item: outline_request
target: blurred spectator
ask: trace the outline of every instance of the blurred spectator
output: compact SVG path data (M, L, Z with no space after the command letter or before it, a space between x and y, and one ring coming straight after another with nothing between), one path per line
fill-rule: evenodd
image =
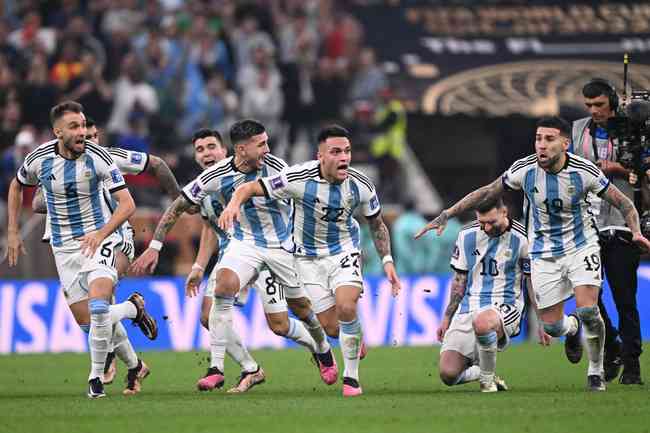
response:
M21 51L20 51L9 41L10 27L9 20L0 18L0 55L14 71L20 71L24 68L25 59Z
M146 113L138 110L131 111L128 121L128 128L118 136L117 143L117 147L129 150L146 153L150 153L150 143L148 137L148 126Z
M50 72L50 81L59 88L61 92L68 92L70 81L81 75L83 67L81 63L79 45L72 39L64 39L60 45L61 49Z
M53 54L56 48L56 41L57 35L55 30L51 28L42 27L42 20L39 12L31 11L26 14L22 22L21 26L10 34L8 40L15 48L25 53L30 54L38 52L45 52L48 56Z
M33 127L28 125L22 128L15 138L14 144L7 149L1 154L0 165L0 197L7 198L9 185L15 176L18 169L22 164L27 154L36 148L38 145Z
M280 122L284 101L280 86L281 78L279 73L266 46L260 45L254 48L254 59L252 64L243 68L239 76L239 86L242 92L241 115L248 118L253 118L264 124L269 134L271 145L280 131Z
M48 72L47 61L44 54L39 53L33 56L27 70L27 79L20 92L21 103L24 110L23 121L34 126L38 129L50 128L49 111L58 102L60 93L58 88L52 86L48 79Z
M114 103L107 127L108 133L124 133L128 132L128 122L133 111L138 109L148 115L157 113L159 107L158 100L155 90L151 85L144 81L144 72L141 64L138 63L133 53L129 53L124 58L122 62L120 75L115 83L113 92L114 96Z
M78 0L61 0L59 7L53 8L48 8L52 10L47 17L46 24L51 27L62 30L69 26L74 17L81 13L82 11Z
M102 64L96 61L96 58L93 52L87 51L82 54L81 59L81 74L77 77L72 79L68 87L70 91L65 97L65 99L77 101L83 105L85 113L96 120L99 125L105 125L111 112L112 100L112 89L102 76Z
M102 29L104 33L109 34L117 33L130 35L138 31L145 19L144 13L138 6L138 0L113 0L111 8L104 14L102 24Z
M18 97L11 96L5 103L0 122L0 143L6 144L7 143L13 143L20 129L21 124L22 108L17 98Z
M101 42L92 35L86 20L83 15L73 15L69 20L64 30L64 38L75 40L81 52L88 51L92 52L98 65L103 69L106 64L106 52Z
M266 32L259 30L258 19L252 15L247 15L242 20L241 25L237 28L233 29L232 40L236 55L236 65L238 69L243 69L252 63L254 55L253 52L254 48L263 47L272 56L275 50L275 47L270 37Z
M383 178L390 181L381 182L379 186L380 192L386 201L398 203L403 196L404 187L400 161L406 145L407 117L403 105L390 88L386 87L380 91L380 104L375 113L374 129L377 134L372 140L370 150L372 157L377 163Z
M319 60L317 70L313 82L313 86L314 98L316 106L314 112L314 121L319 125L327 123L336 123L341 117L341 111L345 98L345 86L344 69L336 65L335 61L328 57L324 57Z
M384 89L388 84L385 75L376 62L375 52L372 48L366 47L361 51L359 60L354 72L350 86L348 97L351 102L362 100L373 101L378 95L380 90Z

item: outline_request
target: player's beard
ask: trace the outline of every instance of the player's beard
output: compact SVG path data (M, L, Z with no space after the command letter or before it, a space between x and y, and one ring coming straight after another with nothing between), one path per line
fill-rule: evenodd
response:
M72 137L63 140L63 145L73 156L75 158L79 157L83 152L85 148L85 145L79 152L75 147L76 137Z

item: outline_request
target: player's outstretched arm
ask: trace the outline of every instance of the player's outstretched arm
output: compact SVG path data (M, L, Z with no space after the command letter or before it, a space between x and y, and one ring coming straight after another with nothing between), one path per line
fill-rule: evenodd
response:
M542 323L539 317L539 312L533 289L531 275L525 275L526 283L527 287L527 291L529 302L538 319L538 332L539 344L545 346L549 346L553 338L545 332L543 328Z
M446 226L448 219L461 214L466 211L474 208L483 200L497 196L503 193L504 189L502 178L498 177L495 181L476 190L470 193L451 207L442 211L438 216L422 228L419 232L415 234L414 238L418 239L429 231L435 229L438 235L442 234Z
M391 248L390 235L387 227L382 218L381 211L375 216L367 219L375 247L380 257L382 257L382 261L385 273L392 286L392 295L397 296L401 290L401 283L395 269L391 252Z
M218 246L217 235L205 219L203 222L199 248L194 264L192 266L191 271L186 280L185 289L187 296L192 297L198 294L200 285L204 275L205 269L213 253L217 251Z
M134 261L130 268L131 272L137 275L143 275L147 273L151 274L155 269L157 265L160 250L167 234L175 224L179 218L192 204L181 194L166 210L158 224L153 235L153 239L146 250Z
M180 195L181 191L177 180L167 164L162 158L154 155L149 155L149 163L146 171L156 177L165 193L173 199L175 199Z
M47 209L45 201L44 194L42 188L37 188L32 201L32 209L34 213L43 214L47 214Z
M232 227L234 221L239 220L240 214L240 209L242 204L254 196L264 196L264 190L260 181L256 180L241 184L235 191L226 207L221 214L218 221L218 225L222 230L227 231Z
M135 204L127 187L112 193L112 197L117 201L118 205L108 221L101 229L85 234L80 240L81 244L80 249L87 257L91 257L104 239L117 230L135 211Z
M449 302L443 316L443 319L437 333L438 340L442 342L445 334L450 325L451 321L457 310L457 309L465 294L468 277L467 273L463 272L455 271L452 282Z
M628 227L632 233L632 241L638 245L642 249L646 251L650 251L650 241L643 236L640 229L639 215L632 201L626 196L614 185L611 182L601 197L603 198L615 207L619 209L625 220Z
M20 236L19 225L20 210L22 206L23 186L14 178L10 184L8 196L8 226L7 253L8 265L11 267L17 265L19 256L21 254L25 255L27 253Z

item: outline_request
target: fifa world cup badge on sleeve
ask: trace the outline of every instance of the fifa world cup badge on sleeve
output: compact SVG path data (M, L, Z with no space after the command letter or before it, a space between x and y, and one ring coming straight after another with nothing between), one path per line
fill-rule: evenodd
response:
M113 182L116 183L120 183L124 181L119 169L115 169L110 172L112 179Z
M374 210L379 207L379 201L376 195L373 195L373 196L370 201L370 209L373 210Z
M276 190L281 188L285 186L284 182L281 176L277 176L277 177L271 179L271 188L274 190Z
M197 197L198 196L200 191L200 186L197 184L199 183L194 183L194 184L191 188L190 192L193 197Z
M137 164L141 163L142 159L142 158L141 154L136 153L132 153L131 156L131 161L133 164Z
M453 259L458 259L460 254L460 250L458 246L456 245L454 248L452 255Z

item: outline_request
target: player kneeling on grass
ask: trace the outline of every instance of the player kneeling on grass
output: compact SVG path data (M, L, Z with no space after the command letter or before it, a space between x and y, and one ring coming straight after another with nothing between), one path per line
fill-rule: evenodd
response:
M450 386L479 380L481 392L506 391L507 386L504 380L495 375L497 349L502 352L507 347L511 338L519 333L524 303L522 293L524 274L529 278L530 270L527 239L524 227L519 223L508 218L507 209L500 197L483 201L477 208L477 221L465 227L459 234L451 261L451 265L455 272L449 304L438 332L438 337L442 344L439 367L441 381ZM548 346L550 337L540 330L540 342ZM534 307L534 298L530 296L531 302Z

